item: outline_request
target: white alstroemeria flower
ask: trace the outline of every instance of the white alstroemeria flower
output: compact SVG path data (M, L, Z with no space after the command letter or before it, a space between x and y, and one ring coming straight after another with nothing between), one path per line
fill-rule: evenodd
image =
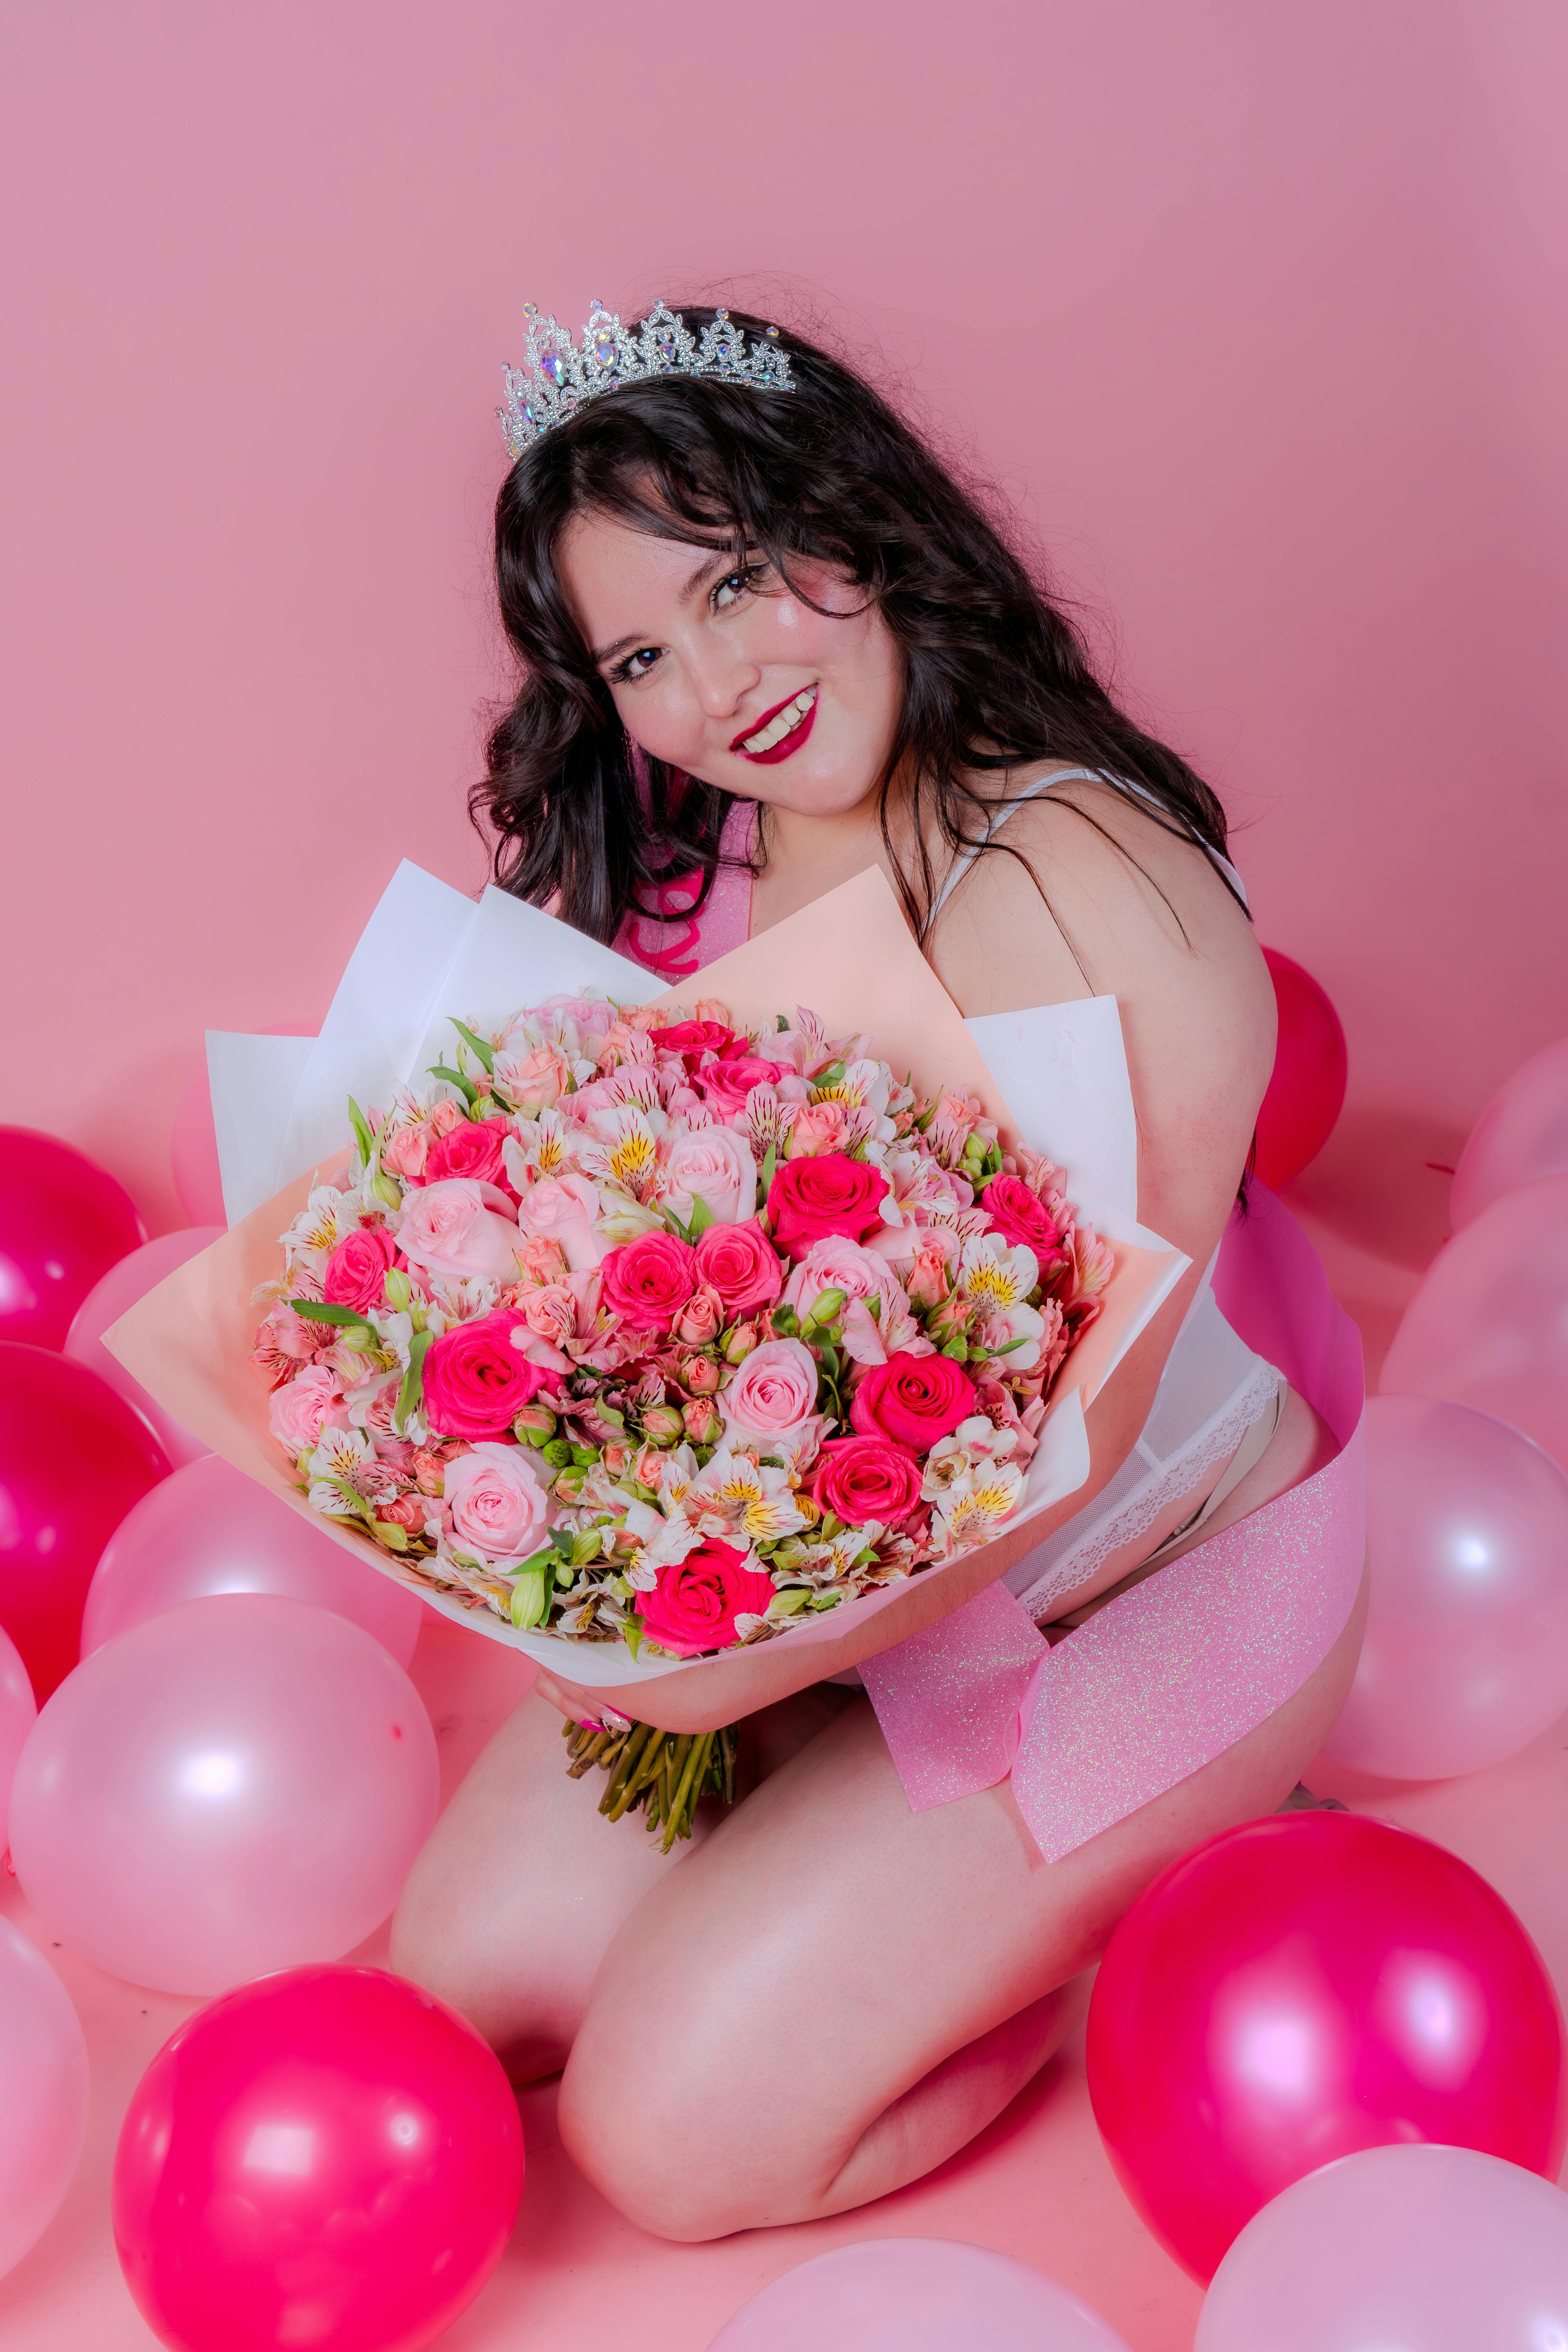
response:
M355 1198L330 1185L316 1185L309 1192L307 1204L280 1237L290 1269L301 1265L320 1277L337 1244L360 1223Z
M532 1180L548 1181L572 1170L573 1161L571 1130L560 1112L553 1108L542 1110L537 1118L517 1119L515 1134L509 1134L502 1141L502 1163L509 1181L520 1195L525 1194Z
M590 1139L578 1142L577 1162L585 1174L609 1183L638 1201L647 1200L659 1169L659 1144L669 1122L663 1110L650 1110L633 1104L595 1111L590 1121Z
M1027 1305L1019 1304L1005 1309L992 1309L983 1313L970 1336L971 1355L977 1366L992 1362L1003 1372L1029 1372L1039 1364L1047 1326L1043 1314Z
M943 1494L936 1497L932 1528L937 1557L946 1557L957 1550L972 1549L989 1541L1016 1508L1024 1488L1024 1473L1011 1462L984 1461L963 1469Z
M1005 1311L1025 1303L1039 1281L1038 1259L1026 1244L1010 1246L994 1232L968 1238L963 1243L958 1286L960 1293L985 1311Z
M342 1478L352 1482L363 1466L375 1458L371 1440L359 1428L323 1427L316 1448L306 1465L312 1479Z
M646 1569L657 1570L679 1564L704 1540L703 1533L689 1518L682 1515L666 1518L654 1537L641 1548L633 1570L627 1571L629 1581L638 1584L637 1571Z
M658 1491L666 1508L672 1513L680 1508L687 1495L699 1475L699 1466L694 1449L685 1442L676 1447L659 1454L658 1464Z
M778 1540L811 1524L796 1505L789 1470L760 1462L756 1452L727 1442L719 1448L685 1496L683 1507L689 1517L695 1514L702 1526L716 1518L721 1527L738 1530L752 1543Z
M613 1244L619 1245L631 1242L646 1232L664 1229L665 1221L658 1207L634 1200L626 1195L605 1191L601 1195L601 1210L595 1227Z

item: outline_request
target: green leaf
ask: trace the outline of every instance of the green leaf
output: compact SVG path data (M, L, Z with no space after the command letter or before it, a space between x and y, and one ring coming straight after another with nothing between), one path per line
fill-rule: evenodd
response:
M374 1152L374 1140L367 1119L356 1100L351 1096L348 1099L348 1108L362 1166L368 1167Z
M782 1013L775 1016L776 1022L776 1034L783 1034L787 1033L789 1025L787 1019Z
M991 1357L999 1358L1010 1353L1027 1343L1028 1334L1001 1347L987 1349L986 1353Z
M479 1098L478 1089L472 1082L458 1071L443 1063L431 1066L430 1075L453 1086L463 1095L471 1111L477 1107Z
M623 1639L634 1661L638 1659L643 1638L643 1630L640 1620L634 1616L628 1616L623 1622L621 1630Z
M940 1352L961 1365L968 1361L970 1350L962 1335L954 1334Z
M761 1191L763 1201L765 1202L771 1192L776 1171L776 1147L770 1144L765 1156L761 1174Z
M688 1241L694 1242L710 1226L716 1222L712 1212L706 1201L700 1196L694 1198L694 1207L687 1235Z
M373 1534L386 1547L395 1552L405 1552L408 1547L407 1532L399 1525L374 1518L370 1523Z
M307 1319L337 1326L363 1326L364 1318L361 1310L328 1302L294 1298L286 1302L295 1313Z
M518 1573L512 1585L509 1601L509 1614L513 1624L520 1630L527 1630L542 1622L549 1613L551 1583L542 1572L525 1568Z
M450 1023L462 1040L475 1055L489 1075L493 1073L494 1049L478 1036L461 1022L453 1017Z
M400 1436L404 1433L409 1417L423 1404L423 1363L432 1340L432 1334L426 1330L415 1334L411 1341L408 1365L400 1391L395 1415L395 1425Z
M659 1213L668 1227L680 1239L689 1244L692 1239L692 1232L666 1202L658 1204Z

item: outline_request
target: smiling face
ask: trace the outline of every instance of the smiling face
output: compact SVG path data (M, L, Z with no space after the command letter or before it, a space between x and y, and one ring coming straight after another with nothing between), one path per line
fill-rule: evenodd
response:
M804 603L762 562L737 572L733 554L643 534L605 515L575 517L562 535L557 559L563 585L630 736L649 756L733 793L809 816L841 816L866 803L881 782L901 709L905 676L900 653L879 610L828 567L802 562L794 567L797 584L814 603Z

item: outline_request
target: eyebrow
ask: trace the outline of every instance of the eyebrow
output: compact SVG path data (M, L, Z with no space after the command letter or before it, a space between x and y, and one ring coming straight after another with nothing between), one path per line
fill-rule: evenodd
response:
M714 551L689 576L680 591L680 602L685 603L703 585L721 563L730 560L731 550ZM635 634L619 638L607 646L595 651L592 657L596 666L611 661L629 647L644 645L647 642L647 635Z

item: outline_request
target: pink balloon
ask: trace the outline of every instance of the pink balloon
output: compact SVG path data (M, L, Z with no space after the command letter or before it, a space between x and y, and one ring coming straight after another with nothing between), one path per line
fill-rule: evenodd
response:
M9 1798L16 1764L35 1722L37 1711L31 1683L20 1654L5 1631L0 1631L0 1832L4 1832L8 1816Z
M82 2030L68 1995L43 1954L7 1919L0 1918L0 2273L7 2273L28 2252L52 2219L71 2183L83 2147L89 2118L89 2060Z
M1455 1229L1465 1227L1493 1202L1522 1186L1550 1175L1568 1174L1568 1041L1567 1037L1547 1046L1515 1071L1482 1111L1462 1153L1451 1187L1450 1211Z
M739 2311L713 2340L709 2352L799 2352L816 2345L825 2352L1128 2352L1123 2339L1090 2309L1047 2277L1006 2256L972 2244L938 2240L887 2238L837 2249L775 2277Z
M171 1138L171 1164L175 1191L184 1211L194 1225L227 1226L205 1057L183 1091L175 1111Z
M1249 2222L1220 2264L1199 2317L1194 2352L1553 2352L1568 2344L1568 2196L1531 2172L1469 2149L1406 2144L1344 2157L1287 2189Z
M1279 1024L1275 1063L1257 1122L1257 1174L1274 1190L1285 1184L1321 1150L1339 1118L1346 1090L1348 1066L1345 1034L1331 999L1309 971L1277 950L1263 950L1276 992Z
M223 1235L224 1226L195 1227L161 1236L131 1252L101 1276L76 1312L64 1343L64 1353L95 1371L149 1423L173 1465L178 1466L206 1454L210 1450L174 1422L103 1344L102 1332L173 1271Z
M169 1471L168 1460L146 1423L93 1372L53 1351L0 1340L0 1622L17 1645L37 1696L45 1699L76 1663L85 1593L105 1544L128 1510Z
M525 2157L517 2104L499 2061L466 2022L419 1988L372 1968L309 1968L272 1977L229 1993L186 2021L155 2057L132 2098L120 2138L113 2183L113 2228L121 2266L139 2309L163 2343L185 2352L278 2352L278 2347L310 2347L310 2352L420 2352L468 2306L500 2259L517 2215Z
M1438 1396L1488 1413L1521 1430L1568 1470L1568 1174L1542 1179L1497 1201L1447 1244L1428 1268L1400 1324L1379 1379L1380 1392Z
M217 1455L208 1454L173 1474L130 1511L109 1540L89 1591L82 1623L82 1655L163 1611L191 1600L219 1593L269 1591L331 1610L367 1631L405 1669L413 1656L424 1612L416 1592L363 1562Z
M1381 1395L1366 1406L1371 1608L1355 1681L1326 1752L1368 1771L1406 1780L1436 1779L1479 1769L1521 1749L1568 1706L1568 1475L1517 1429L1466 1407L1422 1398Z
M0 1127L0 1339L57 1349L63 1344L73 1316L96 1282L116 1262L147 1240L146 1229L130 1196L111 1174L53 1135L17 1127Z
M1151 2230L1194 2276L1206 2279L1250 2218L1289 2184L1337 2158L1386 2143L1423 2140L1471 2147L1553 2177L1563 2156L1568 2054L1557 1996L1538 1951L1504 1901L1467 1864L1430 1843L1359 1815L1298 1812L1250 1822L1204 1843L1160 1874L1129 1908L1109 1942L1090 2001L1086 2063L1093 2110L1120 2180Z
M93 1652L46 1705L17 1767L9 1821L13 1859L26 1897L63 1944L112 1974L168 1991L209 1992L266 1971L342 1955L386 1917L438 1809L438 1766L430 1721L409 1679L372 1637L333 1612L277 1595L228 1593L173 1607Z

